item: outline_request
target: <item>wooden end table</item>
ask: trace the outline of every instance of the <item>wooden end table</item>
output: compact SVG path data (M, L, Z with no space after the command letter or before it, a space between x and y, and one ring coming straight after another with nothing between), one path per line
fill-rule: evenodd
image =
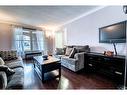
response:
M47 60L44 60L42 56L37 56L33 57L34 59L34 68L37 73L39 77L42 81L43 83L45 80L45 75L44 77L45 73L50 72L54 70L58 70L57 69L59 70L59 74L56 76L53 77L55 78L59 77L60 79L61 75L61 66L60 59L52 57L53 56L49 56Z

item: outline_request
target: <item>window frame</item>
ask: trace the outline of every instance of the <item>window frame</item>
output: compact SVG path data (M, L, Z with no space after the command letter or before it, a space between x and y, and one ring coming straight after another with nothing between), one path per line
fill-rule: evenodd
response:
M29 29L23 29L23 37L25 35L30 37L30 50L24 50L24 51L33 51L33 47L32 47L32 32L34 31ZM24 41L29 41L29 40L25 40L23 39L23 43ZM28 31L28 32L25 32L25 31ZM24 48L24 46L23 47ZM24 43L23 44L24 44Z
M37 30L29 29L22 28L22 33L20 34L16 34L17 38L14 40L19 42L20 40L22 43L22 47L24 51L27 51L25 52L30 51L34 51L38 50L38 46L36 49L36 45L38 45L38 41L41 43L41 46L44 47L43 45L44 41L43 43L44 40L39 40L37 38L37 34L36 36ZM25 44L24 46L24 41L29 41L30 43L30 48L28 51L27 49L25 50L25 46L24 48ZM28 40L24 39L24 36L26 36L30 37L30 40ZM41 36L43 37L43 35ZM21 40L20 38L21 36ZM43 41L41 42L39 41ZM42 30L42 32L43 32L43 31ZM19 38L18 39L18 37L19 37ZM44 39L45 38L43 38L43 39Z

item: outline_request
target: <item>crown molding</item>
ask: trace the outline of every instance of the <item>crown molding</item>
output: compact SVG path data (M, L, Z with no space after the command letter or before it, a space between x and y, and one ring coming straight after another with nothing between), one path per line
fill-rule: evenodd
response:
M19 26L21 27L32 28L30 29L34 28L32 29L44 30L43 28L32 25L22 23L10 21L2 20L0 18L0 23L2 24L6 24L14 26Z
M64 23L57 27L62 27L63 26L71 23L84 17L89 15L102 9L108 6L100 6L96 8L82 14Z

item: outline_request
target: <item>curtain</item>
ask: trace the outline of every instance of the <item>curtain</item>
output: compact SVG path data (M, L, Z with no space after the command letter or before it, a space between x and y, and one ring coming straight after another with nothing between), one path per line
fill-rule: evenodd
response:
M55 48L63 48L64 44L64 32L62 31L56 31L55 34Z
M27 41L24 37L25 37L25 30L21 27L13 26L12 30L13 28L13 40L12 44L13 42L12 47L13 45L12 49L15 50L17 50L18 55L24 58L25 52L29 51L25 49L26 45L24 44L26 40ZM46 42L45 32L43 31L37 30L35 31L27 30L31 32L29 32L30 37L29 35L30 39L30 42L29 40L30 44L30 51L43 51L41 52L46 51L47 48L45 47L47 47Z
M48 47L47 43L48 43L46 36L46 31L43 31L43 36L44 34L43 38L44 42L43 40L44 44L44 50L47 54L48 53L48 49L47 45Z
M15 50L17 50L18 55L22 57L24 57L24 52L23 43L24 45L23 40L23 31L22 27L13 26L13 37L12 48Z
M41 31L36 31L37 41L37 49L40 50L44 50L43 39L43 32Z
M46 42L45 33L46 32L37 30L36 33L36 40L35 45L37 46L34 46L37 50L42 51L43 51L43 53L48 50L47 49L46 46L47 48Z

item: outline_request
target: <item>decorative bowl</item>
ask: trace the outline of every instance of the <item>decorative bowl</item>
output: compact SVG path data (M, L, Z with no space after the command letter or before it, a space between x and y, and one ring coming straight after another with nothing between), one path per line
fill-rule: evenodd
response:
M44 60L47 60L48 59L48 55L44 55L42 56Z

